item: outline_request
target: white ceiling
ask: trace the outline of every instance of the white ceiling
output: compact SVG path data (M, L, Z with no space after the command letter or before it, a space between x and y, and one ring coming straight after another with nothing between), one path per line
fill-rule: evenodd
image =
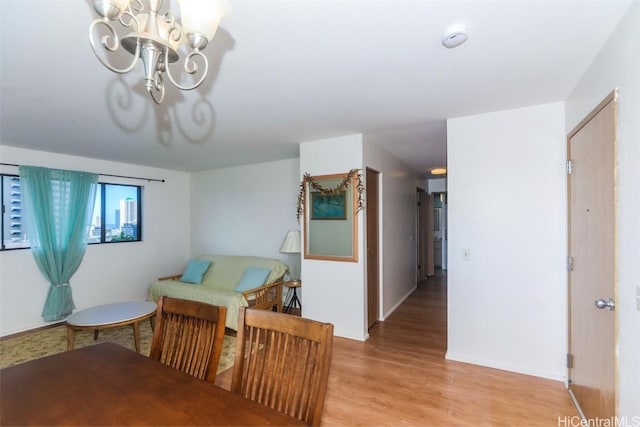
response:
M92 2L64 0L0 0L1 26L0 142L7 145L186 171L195 171L298 156L299 142L356 133L365 133L365 141L382 145L420 172L446 163L446 118L564 100L634 0L232 0L234 11L225 20L205 52L212 67L208 80L197 90L183 93L168 84L165 103L159 107L143 92L141 64L124 77L104 69L91 51L87 28L95 17ZM453 24L466 24L470 30L469 41L456 49L446 49L439 43L444 29Z

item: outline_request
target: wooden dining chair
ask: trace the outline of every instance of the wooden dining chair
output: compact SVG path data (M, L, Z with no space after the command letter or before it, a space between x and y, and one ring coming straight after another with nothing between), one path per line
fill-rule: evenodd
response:
M215 381L219 361L224 339L226 312L226 307L216 306L200 302L162 296L158 299L155 326L150 353L150 357L176 369L180 370L197 378L211 382Z
M239 313L235 358L233 368L231 390L247 398L294 417L312 426L320 425L327 385L331 358L333 337L333 325L276 312L261 310L249 309L242 307Z

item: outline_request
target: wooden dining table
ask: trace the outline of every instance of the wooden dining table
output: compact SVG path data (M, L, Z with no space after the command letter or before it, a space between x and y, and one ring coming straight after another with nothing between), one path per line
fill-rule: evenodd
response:
M188 375L149 358L113 343L102 343L34 360L0 370L0 425L96 426L157 425L182 425L217 426L222 425L267 426L304 425L301 421L245 398L240 395Z

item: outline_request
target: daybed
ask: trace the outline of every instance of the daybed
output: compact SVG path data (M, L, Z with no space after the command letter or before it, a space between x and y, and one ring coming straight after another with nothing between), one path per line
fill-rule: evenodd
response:
M160 278L149 286L148 296L151 301L156 301L161 296L166 295L172 297L198 301L227 307L226 327L237 331L238 313L240 306L249 306L253 308L282 311L282 280L285 273L288 269L287 265L276 259L246 256L218 255L203 255L189 262L183 274Z

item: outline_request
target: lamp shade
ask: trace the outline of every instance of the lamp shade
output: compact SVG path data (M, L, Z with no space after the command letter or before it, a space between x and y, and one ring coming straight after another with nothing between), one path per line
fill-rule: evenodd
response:
M213 37L220 22L231 10L231 3L227 0L179 0L179 4L181 16L181 23L184 30L188 33L202 34L209 42Z
M280 250L281 253L301 253L301 234L299 230L289 230L286 235L282 243Z

